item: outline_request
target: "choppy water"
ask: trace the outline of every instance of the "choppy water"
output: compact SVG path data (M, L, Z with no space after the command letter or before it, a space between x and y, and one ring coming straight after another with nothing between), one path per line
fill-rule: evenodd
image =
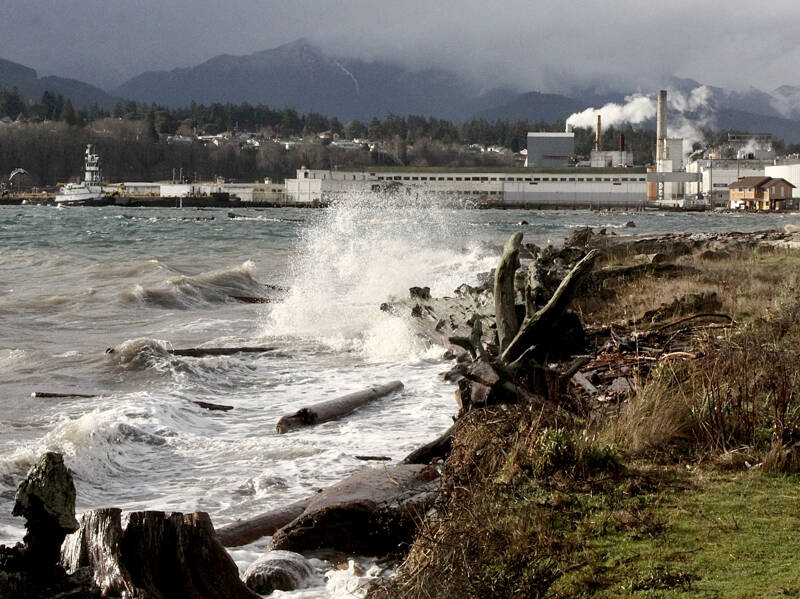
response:
M446 369L440 348L428 346L410 334L403 320L380 311L379 304L415 285L427 285L442 295L494 265L502 243L512 231L523 230L526 241L559 243L575 226L608 227L620 233L765 229L800 220L798 216L647 213L605 215L584 211L488 211L436 209L429 199L402 200L380 197L355 197L327 210L236 210L250 219L229 219L225 210L16 207L0 208L0 543L15 543L23 535L22 522L10 515L17 483L45 448L62 452L76 479L78 511L103 506L209 512L217 527L305 496L364 466L355 455L383 455L398 459L447 428L455 411L453 389L436 375ZM374 403L344 420L281 436L274 431L277 418L304 405L394 379L407 385L402 395ZM260 345L277 348L270 353L204 358L174 357L164 349L199 346ZM32 391L91 394L97 398L32 399ZM229 413L207 411L192 403L199 400L235 406ZM268 297L270 304L238 303L232 296Z

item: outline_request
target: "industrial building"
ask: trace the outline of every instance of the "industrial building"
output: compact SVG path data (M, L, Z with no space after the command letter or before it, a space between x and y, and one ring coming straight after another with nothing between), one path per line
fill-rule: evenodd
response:
M573 158L574 152L574 132L528 132L527 137L527 155L525 167L560 168L569 166Z
M649 169L647 176L648 185L647 196L648 202L658 206L689 209L698 209L708 207L708 203L702 198L694 194L687 193L687 184L696 183L700 180L701 174L686 171L684 161L683 138L667 138L668 133L667 114L667 90L660 90L658 94L655 169Z
M115 192L121 195L134 198L159 197L179 198L186 197L211 196L219 194L237 198L243 202L268 203L282 203L285 198L285 184L273 183L269 178L263 182L251 183L231 183L220 180L213 182L187 183L163 182L127 182L107 187L113 187Z
M615 207L640 208L644 206L646 187L644 168L522 168L503 170L456 168L445 169L408 167L376 169L367 171L338 171L301 168L297 172L297 177L286 181L287 201L305 204L328 203L351 193L384 192L419 194L428 194L456 202L470 201L478 205L534 207L583 207L598 208Z
M590 166L593 168L604 168L627 167L633 166L633 155L632 150L626 149L624 133L619 135L619 142L617 150L604 150L602 146L602 123L601 116L597 114L597 118L594 147L590 155Z

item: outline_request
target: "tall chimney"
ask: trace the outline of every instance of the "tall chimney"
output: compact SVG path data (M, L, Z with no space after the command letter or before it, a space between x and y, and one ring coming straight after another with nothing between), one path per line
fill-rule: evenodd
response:
M658 94L657 115L657 147L656 160L664 159L665 155L665 140L667 133L667 90L659 90Z
M626 148L625 147L625 137L623 133L619 133L619 150L620 152L624 152Z
M603 144L600 140L602 139L603 133L602 128L600 124L600 116L598 113L597 118L597 128L595 129L594 140L594 149L599 152L603 152Z

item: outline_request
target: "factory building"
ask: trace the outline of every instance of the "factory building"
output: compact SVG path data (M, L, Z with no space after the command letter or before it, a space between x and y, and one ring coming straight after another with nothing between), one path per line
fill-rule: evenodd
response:
M602 146L602 125L601 116L597 115L596 131L594 147L590 155L590 166L594 168L607 168L628 167L633 165L633 152L625 147L625 139L624 134L619 134L619 142L617 150L604 150Z
M655 169L647 174L647 180L651 184L648 188L648 200L660 206L692 209L707 207L707 202L698 196L687 193L687 183L697 183L700 177L699 173L687 172L684 163L683 138L667 138L667 94L666 90L660 90L658 94L657 111L657 139L655 159L656 164Z
M376 192L419 194L429 194L443 201L461 202L468 201L478 205L537 207L591 207L595 208L616 207L639 208L644 206L646 185L644 169L542 168L531 168L500 170L457 168L446 169L410 167L363 171L336 171L301 168L297 172L297 178L286 180L287 200L304 204L329 203L348 194Z
M525 167L560 168L569 166L574 154L574 132L528 132L527 137L527 155Z

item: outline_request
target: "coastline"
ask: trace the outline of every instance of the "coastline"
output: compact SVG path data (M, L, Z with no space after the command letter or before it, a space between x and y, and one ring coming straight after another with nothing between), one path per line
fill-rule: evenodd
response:
M666 236L674 241L670 242L674 245L680 245L678 242L686 240L686 238L693 243L697 243L697 247L691 248L696 255L700 249L700 245L705 244L707 245L715 243L726 237L725 235L710 235L695 234L694 236L688 235L674 235ZM767 238L771 234L757 233L749 236L745 234L743 235L728 235L727 237L733 240L737 238L743 243L746 244L752 241L755 243L768 242L770 243L775 242L784 243L791 240L788 238ZM635 251L647 249L643 245L649 236L640 236L638 237L642 245L637 247ZM691 254L685 254L683 260L690 260ZM620 236L613 241L622 241L627 238ZM706 258L700 259L710 264L710 259ZM635 250L628 248L625 253L631 253ZM418 297L416 302L426 306L425 302L420 302ZM608 240L616 236L606 236ZM650 238L657 237L654 235L649 235ZM760 235L764 238L757 239ZM408 310L414 307L411 305ZM641 269L645 271L648 269ZM689 267L691 264L687 264Z

